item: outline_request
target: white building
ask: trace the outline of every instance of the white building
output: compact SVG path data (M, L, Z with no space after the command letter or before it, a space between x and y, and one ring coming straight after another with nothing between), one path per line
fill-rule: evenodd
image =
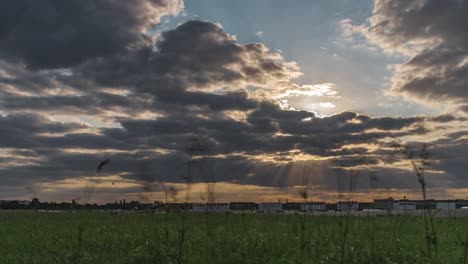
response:
M405 200L401 200L394 203L393 209L396 210L416 210L416 202L409 201Z
M192 211L195 212L226 212L230 211L229 203L195 203L193 204L192 205Z
M23 201L18 201L20 205L30 206L28 205L30 205L30 201L28 200L21 200Z
M337 209L337 211L356 211L359 209L359 205L357 201L339 201L336 203Z
M436 209L439 210L455 210L456 208L456 203L454 202L437 202L436 205Z
M326 211L326 206L325 202L309 202L305 203L301 203L300 208L301 211L305 211L307 212L314 211Z
M263 212L283 212L282 203L278 202L265 202L263 203L259 203L259 206L258 211Z

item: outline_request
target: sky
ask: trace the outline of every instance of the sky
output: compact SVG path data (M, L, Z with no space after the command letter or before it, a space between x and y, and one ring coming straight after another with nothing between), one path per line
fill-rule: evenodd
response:
M391 196L421 198L420 187L409 156L418 164L423 145L429 154L424 167L429 197L441 199L468 198L467 156L468 152L468 40L466 15L468 1L460 0L374 0L291 1L269 0L134 0L122 1L100 0L63 1L57 0L20 0L0 2L0 199L30 199L34 197L47 201L110 202L121 199L184 201L275 201L279 199L302 200L305 192L309 200L333 201L343 199L369 200ZM108 163L97 170L98 163L108 159Z

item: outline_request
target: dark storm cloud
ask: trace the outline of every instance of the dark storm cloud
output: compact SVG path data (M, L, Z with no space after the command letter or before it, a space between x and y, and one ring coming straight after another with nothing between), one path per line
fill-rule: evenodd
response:
M436 158L438 162L433 162L429 165L431 169L443 171L443 173L451 178L454 185L468 187L468 178L466 174L468 170L468 165L466 162L466 158L468 154L468 137L467 139L468 132L465 127L465 130L445 134L440 138L429 143L429 147L428 150L431 156Z
M430 121L432 121L442 123L456 121L467 121L467 118L461 117L457 117L453 115L449 114L441 114L443 115L429 117L425 120Z
M65 123L54 121L44 116L30 113L26 114L12 114L5 116L0 116L0 144L3 148L24 149L28 149L31 151L47 149L54 150L65 150L71 148L102 149L110 149L133 150L138 147L139 142L128 136L123 138L105 136L95 133L95 129L87 125L78 123L69 122Z
M393 80L393 91L421 100L435 101L448 100L460 104L464 104L468 97L468 65L467 61L468 51L468 26L466 16L468 12L468 1L462 0L449 0L445 1L431 0L402 1L394 0L376 0L373 14L370 18L368 27L361 30L370 41L388 51L395 52L402 52L412 56L409 60L403 64L397 66Z
M247 114L246 121L232 119L228 116L206 109L199 112L177 112L154 119L142 119L130 118L120 119L121 128L104 128L82 131L77 130L91 127L69 123L57 123L37 115L9 115L2 118L4 138L0 139L4 144L14 149L16 143L18 148L78 148L128 150L140 150L154 148L178 151L185 151L192 137L202 137L210 154L230 154L234 153L257 154L271 154L293 150L298 150L311 154L323 156L335 156L337 152L346 155L346 153L337 149L353 144L376 144L380 140L386 138L395 138L412 134L423 134L428 131L419 128L421 117L407 118L374 118L350 112L346 112L318 119L312 112L282 110L279 105L268 101L258 102L259 107ZM44 101L45 107L55 103L63 107L79 107L80 103L73 105L73 100L69 101L64 98L64 102ZM27 101L19 104L18 108L27 109ZM99 106L101 102L91 101L89 112L94 102ZM48 136L55 133L66 133L58 136ZM367 131L376 128L380 131ZM102 103L104 108L107 103ZM12 135L17 140L12 140Z
M339 176L333 168L352 168L363 165L362 173L375 170L381 173L380 188L414 188L408 181L410 172L393 170L381 174L388 169L382 163L386 156L395 156L395 150L391 149L388 153L371 151L363 147L336 149L342 146L351 146L355 143L378 143L380 139L395 136L395 132L379 133L369 133L363 132L351 135L340 131L341 128L323 130L312 134L304 134L289 136L275 136L268 132L259 132L251 124L227 119L209 120L195 119L189 115L178 119L142 120L130 120L122 121L122 128L101 129L101 134L77 133L77 129L87 128L76 124L62 124L37 116L25 116L13 115L2 118L2 146L16 149L14 158L3 162L15 162L21 164L23 158L37 160L33 164L27 163L21 166L1 166L0 171L3 185L32 184L37 181L44 182L94 175L95 166L104 158L111 158L113 162L106 169L107 174L121 174L125 178L141 182L143 187L146 181L184 183L188 158L187 151L194 137L198 138L206 150L198 154L200 158L193 161L191 170L193 182L219 181L263 186L282 187L301 185L305 174L310 179L310 184L317 184L326 190L335 190ZM463 163L454 164L452 158L445 158L440 154L463 151L462 145L456 142L461 136L447 135L447 139L453 138L447 146L457 147L434 151L434 159L445 161L438 168L448 171L451 180L458 180L463 187L464 179L455 175L455 168L463 168ZM299 150L323 156L327 160L302 162L295 161L288 150ZM330 117L331 120L340 120L344 123L352 121L360 115L346 113L342 116ZM255 160L256 154L272 154L278 162ZM67 149L87 148L96 153L67 152ZM61 133L72 132L64 136L52 137L41 134ZM448 186L445 180L441 179L442 183L430 180L436 186ZM203 130L202 136L198 136L191 125ZM277 113L276 118L287 116L292 119L293 113L284 115ZM170 152L154 152L154 148L163 148ZM221 157L213 157L207 156L222 153L227 156ZM302 122L303 114L299 113L296 122ZM394 160L385 160L391 163L405 159L401 157ZM311 174L302 171L302 167L310 168ZM462 162L464 153L460 152L461 156L457 160ZM151 175L150 179L143 177L142 174ZM11 134L19 137L11 139Z
M73 123L66 123L54 122L47 118L43 116L31 114L13 114L15 115L0 116L0 126L3 129L15 129L10 132L19 131L23 131L28 132L32 134L39 133L60 133L69 132L77 129L84 128L88 127L85 125Z
M0 92L8 94L13 93L9 88L13 88L16 90L31 92L40 93L47 88L56 87L58 84L55 78L56 73L52 72L33 72L26 69L21 65L6 62L1 60L2 57L0 55Z
M96 176L96 167L102 159L104 155L110 154L93 153L77 153L63 152L59 150L51 150L49 151L38 151L39 156L43 155L48 158L48 162L35 165L27 165L13 168L4 172L4 175L12 175L20 177L27 177L31 171L35 171L35 176L42 179L51 180L55 180L69 178L78 178L84 176ZM164 168L158 165L164 164L168 167L176 164L170 160L176 160L179 162L185 162L184 156L179 157L176 155L167 155L161 156L153 155L149 157L144 153L136 153L131 154L129 153L122 154L116 153L112 153L112 163L105 168L105 173L126 173L137 174L142 167L150 165L154 168ZM182 181L182 178L179 179L175 178L176 181ZM169 173L165 177L173 176ZM143 160L145 157L149 159L148 161Z
M221 154L241 152L248 153L272 153L293 150L301 150L307 153L326 156L335 149L342 147L348 144L371 143L377 143L379 139L397 137L408 134L404 131L393 131L396 127L390 126L391 131L371 132L366 132L367 129L374 128L373 124L352 129L351 134L345 125L354 122L357 114L344 113L324 118L314 118L306 122L302 120L305 116L309 117L314 114L304 111L285 111L267 101L261 104L269 105L271 114L263 116L270 118L266 121L277 125L275 130L260 130L259 127L265 126L265 121L247 117L248 122L237 121L221 115L212 116L208 119L189 114L172 115L154 120L123 119L120 123L123 128L101 128L98 134L87 131L80 132L76 130L88 128L87 126L70 123L65 124L54 122L36 115L9 115L2 118L2 131L5 136L1 139L4 145L14 148L16 143L20 149L26 146L30 148L75 148L135 150L149 148L160 148L170 150L182 151L189 143L191 137L203 137L211 154ZM331 128L323 124L333 124L341 119L342 125ZM299 127L306 126L312 129L306 128L291 130L287 126ZM258 113L254 111L250 115L258 117ZM66 133L55 137L53 133ZM11 140L12 136L19 139ZM288 135L275 135L280 133Z
M91 58L113 55L146 43L150 40L144 33L151 25L157 24L162 15L177 13L183 7L178 0L130 0L126 1L96 0L65 1L57 0L36 1L32 0L19 0L17 1L2 1L0 5L0 55L8 59L25 63L29 68L38 69L64 68L73 66Z
M248 121L254 126L264 130L271 128L270 132L280 131L284 133L290 134L307 135L331 132L331 134L339 132L348 134L353 133L364 132L371 129L390 130L400 130L418 124L424 120L424 117L410 117L406 118L398 117L394 117L376 118L351 112L344 112L322 118L317 117L315 113L302 110L298 111L284 110L272 102L263 102L256 111L252 112L248 117Z
M177 105L192 106L190 105L206 106L215 111L226 110L247 110L256 108L258 101L249 98L247 92L240 90L239 91L229 92L222 94L218 94L199 92L181 92L175 91L171 93L158 93L158 99L154 103L156 107L160 102L168 105L176 104Z
M192 100L195 104L201 96L210 97L205 94L181 94L185 92L223 90L231 91L249 85L259 86L272 85L277 85L279 81L285 81L299 74L297 66L293 63L285 61L278 53L271 52L261 43L246 44L242 45L237 43L235 37L226 33L219 25L202 21L189 21L172 30L162 33L161 37L154 46L148 46L116 56L89 62L76 69L74 79L78 78L93 79L98 85L117 86L122 86L134 88L140 92L156 96L159 100L171 102L179 101L186 102Z
M212 23L199 21L189 21L171 31L163 32L161 41L157 43L158 55L160 61L171 61L169 65L164 65L167 71L175 72L187 76L198 86L203 86L226 82L233 83L240 80L256 84L266 84L272 80L280 80L288 78L290 69L279 56L277 53L271 53L262 43L257 43L241 45L237 43L235 37L224 32L220 26ZM156 62L153 67L160 66Z
M0 98L0 109L1 109L13 112L30 111L39 111L60 113L69 115L78 114L85 114L99 117L99 115L104 111L115 111L115 113L124 113L129 114L144 110L151 106L151 102L149 102L144 98L132 94L130 95L120 95L98 92L77 96L62 96L58 95L54 96L21 96L5 95Z
M75 130L89 128L85 125L76 123L66 123L54 122L43 116L32 114L14 114L6 116L0 116L0 146L7 148L35 148L44 144L37 138L42 134L51 135L77 131Z
M207 157L190 161L190 179L191 183L226 182L271 187L285 188L307 184L328 191L336 190L341 184L349 182L347 172L330 165L329 161L317 161L278 163L260 162L241 156L234 155L221 158ZM186 154L178 152L162 155L142 151L135 153L117 153L111 154L107 153L112 159L112 164L106 167L104 174L120 174L124 179L133 180L141 184L141 192L150 184L167 183L187 183L188 158ZM25 165L6 169L0 168L3 185L16 186L20 185L27 186L39 182L52 182L67 179L78 179L85 176L90 177L96 176L95 168L105 154L98 153L94 154L53 152L41 153L47 156L49 162L32 165ZM362 169L360 179L356 178L356 188L369 188L368 172L378 171L378 183L374 184L383 189L389 188L418 188L417 179L405 170L375 167L368 170ZM431 184L438 186L447 186L447 182L441 185L434 184L430 175ZM35 171L34 177L31 177L31 171Z
M164 136L164 142L160 142L156 139L150 142L157 144L173 142L174 146L179 142L186 141L187 135L203 135L211 140L211 151L215 153L230 153L234 152L255 153L270 153L286 151L295 149L304 151L308 153L327 156L328 152L347 144L374 143L383 138L399 137L411 133L424 133L428 131L401 131L399 130L416 125L424 118L403 118L387 119L364 117L366 121L358 126L353 125L358 121L362 120L358 114L349 112L342 113L328 117L321 118L315 117L314 113L306 111L294 111L282 110L276 103L265 101L259 103L259 108L247 115L247 122L233 120L224 116L215 115L208 119L199 117L187 113L183 113L153 120L138 120L132 119L120 121L122 126L129 137L157 137ZM381 132L367 132L368 129L380 128Z
M123 87L152 101L154 105L148 110L168 111L179 106L198 106L207 107L213 110L240 109L246 110L255 108L257 103L249 98L246 92L238 89L249 85L262 86L271 90L277 83L299 75L298 69L293 62L287 62L277 53L269 51L263 44L257 43L241 45L236 42L235 37L226 33L219 25L201 21L189 21L172 30L164 32L155 44L149 43L143 46L118 53L91 59L79 66L72 68L67 72L57 71L32 72L14 65L3 63L8 76L0 77L0 83L3 87L12 86L18 89L44 95L50 97L50 104L43 103L45 98L20 98L16 100L9 98L3 109L18 108L27 100L32 109L37 102L39 108L46 111L48 106L52 109L69 100L71 108L82 103L84 108L92 102L100 103L105 108L110 100L108 95L103 99L104 94L95 94L101 90L110 87ZM44 92L53 89L69 89L80 95L75 97L51 96ZM129 106L131 98L113 96L112 101ZM9 96L17 96L17 92L10 92ZM138 101L131 105L136 106ZM216 93L210 92L216 89Z

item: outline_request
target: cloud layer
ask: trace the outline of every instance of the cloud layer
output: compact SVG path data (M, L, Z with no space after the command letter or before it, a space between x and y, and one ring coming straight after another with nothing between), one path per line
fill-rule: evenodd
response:
M443 101L448 101L456 105L465 105L468 98L468 47L466 14L468 10L468 1L450 0L446 1L428 0L405 1L387 0L376 0L372 16L368 20L368 25L352 25L350 20L342 20L341 25L348 37L355 33L362 33L370 43L375 45L390 53L400 53L410 57L406 62L397 66L392 81L392 91L423 102L439 103Z
M408 165L390 143L399 140L414 141L431 140L436 163L428 176L435 188L467 188L468 182L460 176L464 165L460 157L451 154L453 150L463 153L466 145L466 128L459 124L467 120L453 115L401 117L375 117L353 112L344 112L322 117L313 112L289 107L281 100L293 96L333 97L337 95L331 83L316 85L298 85L294 80L302 74L298 65L260 43L240 43L219 24L197 20L186 21L173 29L158 33L152 31L164 15L175 15L182 11L184 5L177 0L83 1L68 4L60 1L47 0L40 4L33 1L2 2L0 25L0 180L4 193L11 194L29 191L51 197L63 190L70 193L70 183L80 186L96 183L107 198L132 193L162 192L167 184L180 187L187 179L187 167L190 172L190 180L196 183L221 182L226 186L245 186L271 196L271 191L310 185L317 189L317 196L328 197L330 193L341 192L349 170L359 169L363 171L358 190L365 192L370 188L415 190L418 182L411 177ZM104 157L112 160L102 173L96 176L95 167ZM368 30L371 38L382 38L385 48L392 46L378 31ZM379 174L378 184L370 183L368 176ZM106 178L112 185L103 184ZM376 12L374 16L390 12Z
M164 0L134 0L118 2L110 0L101 0L97 1L87 0L69 3L58 0L48 0L39 2L31 0L21 0L12 2L4 2L0 4L0 52L5 58L25 63L30 68L37 69L66 68L89 59L114 54L143 45L151 41L151 37L145 33L149 27L159 22L162 15L177 14L184 7L180 1Z

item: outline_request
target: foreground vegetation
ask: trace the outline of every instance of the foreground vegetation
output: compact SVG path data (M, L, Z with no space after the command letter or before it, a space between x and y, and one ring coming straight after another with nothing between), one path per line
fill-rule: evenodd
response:
M434 243L435 252L432 256L427 253L423 219L419 217L341 217L289 215L235 214L120 214L81 212L42 213L38 212L0 211L0 263L200 263L381 263L468 263L467 256L468 222L466 218L444 218L434 219L437 232L437 238Z

